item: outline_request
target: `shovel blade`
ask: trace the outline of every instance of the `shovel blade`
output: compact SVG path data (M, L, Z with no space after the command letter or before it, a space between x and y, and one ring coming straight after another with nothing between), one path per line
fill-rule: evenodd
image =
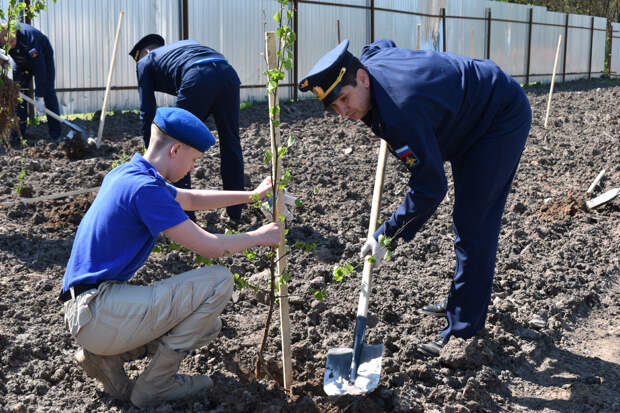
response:
M353 348L332 348L328 350L327 359L324 377L324 390L326 394L330 396L339 395L359 395L367 393L375 389L378 384L380 379L383 344L371 345L362 344L358 372L355 380L352 384L349 380L351 373L351 365L353 354Z

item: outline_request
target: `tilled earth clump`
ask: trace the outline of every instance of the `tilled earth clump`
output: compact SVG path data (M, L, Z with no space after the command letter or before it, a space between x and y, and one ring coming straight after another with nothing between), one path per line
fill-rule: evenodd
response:
M452 339L437 359L427 358L415 348L418 343L435 339L445 320L418 313L420 306L446 298L455 264L451 218L453 196L449 164L444 165L451 185L446 199L411 243L399 245L391 259L374 272L366 342L385 344L380 386L367 396L328 398L321 388L327 350L332 347L351 346L361 270L337 283L332 276L333 267L350 263L361 268L358 252L367 230L379 142L362 123L340 118L314 100L282 104L282 137L296 137L282 161L293 176L287 190L304 202L288 225L289 292L294 382L288 395L268 376L255 380L253 372L269 302L263 291L236 290L224 313L222 333L216 341L191 353L182 364L183 372L212 375L216 386L203 398L162 404L156 411L283 412L541 411L608 412L620 410L618 359L611 361L566 350L565 339L595 311L617 344L620 219L620 198L589 211L584 201L620 184L620 83L609 81L593 81L556 85L549 129L543 129L547 87L527 90L533 110L532 129L505 210L497 257L497 266L486 329L470 340ZM111 399L72 361L76 346L63 326L63 308L56 300L77 225L95 196L87 191L57 199L35 200L46 195L97 187L107 172L142 149L139 120L132 112L108 116L102 147L85 151L79 160L56 143L45 143L46 125L28 131L42 139L0 156L0 411L137 411L130 404ZM241 111L241 137L250 188L270 173L263 159L269 144L268 109L263 103ZM194 254L176 250L162 236L158 248L130 282L144 285L196 267ZM407 189L408 172L394 159L388 158L380 219L385 220L400 203ZM267 249L259 248L253 261L242 254L216 261L266 290ZM247 207L241 224L228 223L221 210L197 213L199 224L209 231L252 230L266 221L260 211ZM217 145L198 160L193 187L221 188ZM278 309L264 356L273 375L281 371ZM127 373L134 379L149 360L126 363ZM592 196L584 192L602 168L607 170ZM313 252L294 247L298 241L317 245ZM87 130L97 131L96 122L75 121ZM326 290L328 297L317 301L314 291ZM575 338L587 342L588 336Z

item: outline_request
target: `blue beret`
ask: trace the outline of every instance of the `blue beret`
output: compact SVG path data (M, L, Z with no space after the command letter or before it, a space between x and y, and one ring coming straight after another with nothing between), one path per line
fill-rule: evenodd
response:
M139 58L140 51L145 47L151 45L155 45L162 46L166 43L163 37L157 34L148 34L142 38L134 45L129 54L137 63Z
M306 77L301 80L298 88L302 91L306 91L310 90L324 103L325 107L329 107L334 100L338 97L342 86L340 83L344 74L353 61L353 55L347 49L349 45L349 40L345 40L336 47L323 56L314 66Z
M175 107L161 107L157 109L153 122L165 133L171 137L192 147L202 152L204 152L216 143L215 139L204 123L190 112L184 109Z

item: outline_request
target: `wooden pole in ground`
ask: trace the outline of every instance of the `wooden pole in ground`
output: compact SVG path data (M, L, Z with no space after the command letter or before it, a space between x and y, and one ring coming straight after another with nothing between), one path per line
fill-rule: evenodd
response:
M102 105L100 119L98 133L96 141L96 146L99 147L101 143L102 136L103 130L106 114L106 109L111 85L111 81L114 67L116 54L118 43L122 20L124 15L124 11L120 11L119 17L115 39L110 66L109 69L103 103Z
M417 24L417 29L416 46L416 50L418 50L420 49L421 39L421 24Z
M290 390L292 382L292 366L288 290L286 283L280 283L280 278L287 270L287 262L285 257L283 257L286 253L285 238L283 233L277 252L276 259L277 264L276 275L277 277L276 282L279 286L279 294L282 352L283 374L283 382L286 390ZM278 152L277 148L280 148L280 130L279 126L274 125L273 121L279 121L279 114L274 109L278 102L277 90L272 94L268 94L269 100L269 113L274 112L274 117L270 121L271 148L272 154L272 175L276 181L272 183L276 192L275 214L277 218L284 212L284 203L282 189L277 189L279 181L282 176L281 158L278 157ZM265 32L265 41L268 70L276 69L276 45L275 32Z
M550 88L547 105L545 120L544 124L544 128L547 128L548 120L551 106L551 102L555 79L559 54L562 40L562 35L559 35L554 64Z

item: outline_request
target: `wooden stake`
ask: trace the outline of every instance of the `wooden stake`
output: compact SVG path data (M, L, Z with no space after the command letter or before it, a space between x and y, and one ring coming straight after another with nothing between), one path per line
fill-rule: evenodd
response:
M98 133L96 143L97 148L101 147L100 146L103 130L106 114L106 109L110 90L113 71L115 63L115 60L118 43L122 20L124 15L124 11L120 11L119 17L115 39L108 75L105 93L102 107L101 112Z
M474 30L472 27L471 31L470 40L470 57L473 58L474 58Z
M282 235L277 252L277 267L276 272L277 278L276 282L279 286L279 295L282 351L283 377L284 386L286 390L290 390L292 382L292 371L291 348L290 325L289 311L288 288L285 283L280 283L280 278L287 270L287 262L284 256L286 252L284 235ZM270 126L272 161L272 176L277 180L273 183L276 194L275 213L278 218L284 212L284 202L282 189L276 189L280 178L282 177L282 168L280 159L276 148L280 148L280 128L273 124L274 120L279 122L279 115L274 109L278 102L277 89L274 94L268 94L269 104L269 113L275 112L273 121L270 116ZM268 70L276 69L276 45L275 32L265 32L265 41Z
M544 126L545 130L547 128L548 120L551 106L551 102L555 79L558 60L561 45L562 37L561 33L558 38L558 42L555 57L550 88L548 99L545 119Z
M418 50L420 49L421 39L421 24L417 24L417 31L416 46L416 50Z

